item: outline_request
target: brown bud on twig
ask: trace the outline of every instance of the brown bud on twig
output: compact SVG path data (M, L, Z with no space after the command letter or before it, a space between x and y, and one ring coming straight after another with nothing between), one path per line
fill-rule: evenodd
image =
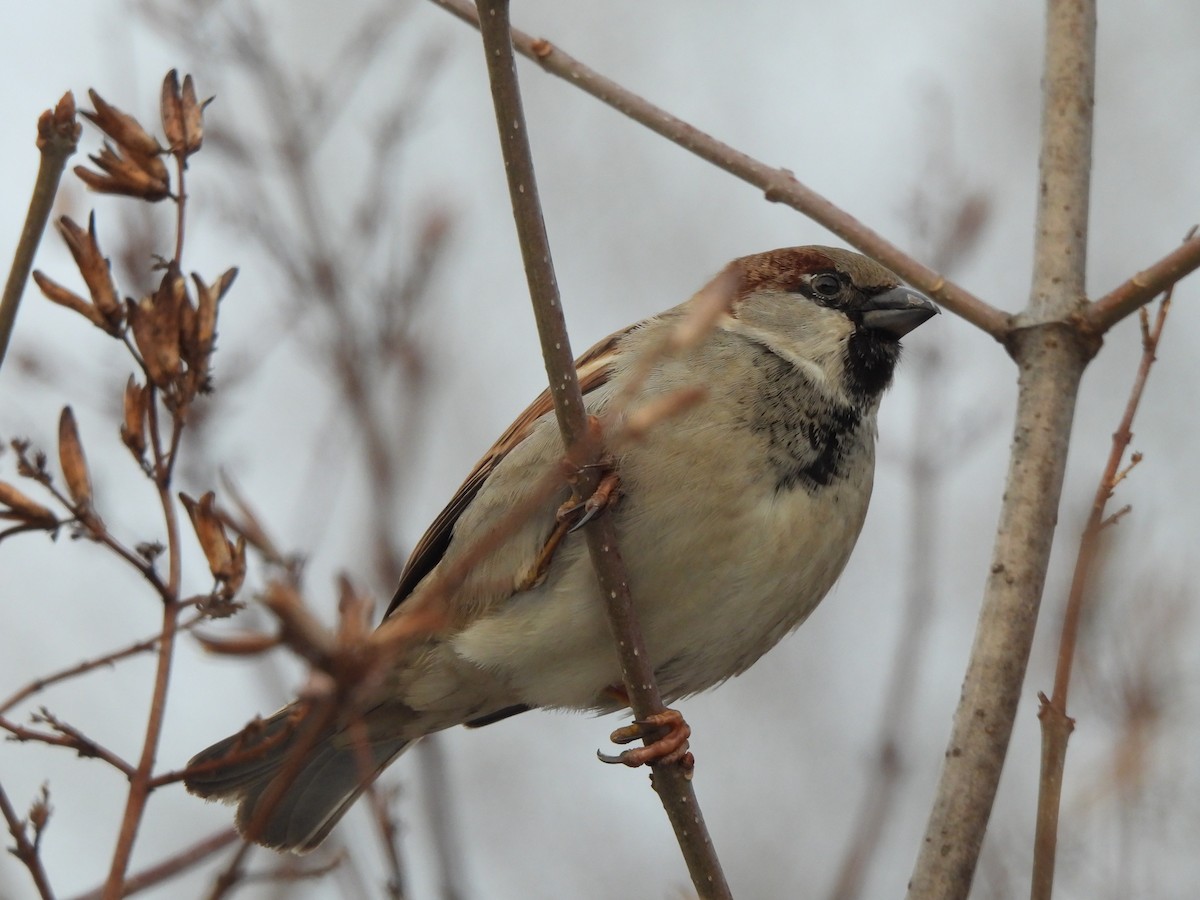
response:
M147 446L146 433L150 396L149 388L139 385L131 375L127 382L124 397L124 418L120 431L122 441L139 460L143 458Z
M9 483L0 481L0 503L8 509L0 508L0 518L19 522L27 527L51 530L57 527L59 523L57 518L51 510L34 501Z
M93 322L114 336L119 336L123 327L124 309L119 299L108 260L99 248L95 227L94 213L89 216L89 224L86 232L69 217L63 216L59 221L59 230L89 290L95 313L84 312ZM76 309L73 303L51 295L43 282L56 286L43 276L36 281L50 299Z
M76 107L72 92L68 91L63 96L54 109L43 112L38 121L38 130L37 147L41 152L54 142L59 142L69 153L73 153L80 137L81 127L76 118Z
M91 482L86 460L71 407L63 407L59 424L59 449L60 463L71 499L77 507L82 517L90 513L93 496Z
M53 808L50 804L48 784L43 783L40 790L40 796L32 802L29 812L28 821L33 831L35 848L40 843L43 832L49 821Z
M201 148L203 137L203 110L213 98L201 102L197 101L193 79L190 75L185 76L181 92L176 69L172 69L164 79L161 96L161 115L163 127L172 153L189 156Z

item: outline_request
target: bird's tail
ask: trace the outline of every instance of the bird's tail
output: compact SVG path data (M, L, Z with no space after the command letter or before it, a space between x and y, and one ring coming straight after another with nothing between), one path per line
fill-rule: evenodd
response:
M293 703L265 720L259 721L202 751L190 760L185 784L189 791L202 797L238 803L237 824L240 833L265 846L304 854L320 844L366 787L409 745L410 738L389 727L387 736L371 735L369 728L355 729L322 717L302 703Z

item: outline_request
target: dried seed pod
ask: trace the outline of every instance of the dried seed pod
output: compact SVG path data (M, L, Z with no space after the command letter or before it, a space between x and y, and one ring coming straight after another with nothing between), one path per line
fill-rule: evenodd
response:
M86 185L99 192L135 197L152 202L156 202L171 196L169 173L164 163L157 156L145 157L130 154L122 156L106 142L99 155L89 155L89 159L102 171L95 172L83 166L76 166L73 171Z
M132 153L144 156L156 156L164 151L155 138L146 131L134 117L109 104L94 90L89 89L89 97L95 107L95 111L85 111L81 114L98 127L122 147Z
M61 412L59 426L59 449L60 463L71 499L80 510L85 512L90 510L93 497L90 476L72 410L68 405Z
M61 217L58 224L60 233L68 247L89 290L92 302L100 315L99 325L111 334L120 335L125 311L119 299L112 276L110 263L99 248L95 225L95 217L93 212L89 217L88 228L86 232L68 216Z
M54 281L36 269L32 274L33 279L47 299L81 314L98 327L108 331L108 324L95 306L70 290Z
M186 284L174 269L167 272L155 293L136 302L127 302L127 315L136 345L141 353L151 382L161 388L169 388L181 371L181 355L180 340L184 310L193 313L186 295Z
M257 655L281 645L281 639L277 636L261 634L246 634L233 637L213 638L196 633L195 637L206 651L223 655L240 656ZM208 598L200 598L200 603Z
M51 529L59 525L58 519L52 511L33 500L9 483L0 481L0 503L7 507L7 511L0 509L0 519L14 520L33 527Z
M181 92L176 69L168 73L163 82L160 107L163 126L172 153L190 155L200 149L203 138L203 111L212 98L201 103L197 101L193 78L189 75L185 76Z
M187 349L189 366L202 373L207 371L208 361L214 343L219 302L227 292L238 274L237 268L231 268L221 275L215 283L209 287L197 273L192 274L197 296L197 307L193 330L183 338Z
M179 496L188 513L212 574L214 578L222 581L230 577L232 570L233 549L225 534L224 529L214 509L215 494L211 491L206 493L197 501L182 492Z
M148 387L140 386L131 375L127 382L124 397L124 416L120 431L122 441L139 460L143 458L147 446L146 431L148 417L150 394Z
M231 560L229 574L225 579L226 593L231 598L236 595L244 583L247 571L246 540L243 535L238 535L237 540L230 547Z
M177 154L183 152L186 142L186 133L177 70L172 68L163 80L160 102L160 114L164 132L170 152Z

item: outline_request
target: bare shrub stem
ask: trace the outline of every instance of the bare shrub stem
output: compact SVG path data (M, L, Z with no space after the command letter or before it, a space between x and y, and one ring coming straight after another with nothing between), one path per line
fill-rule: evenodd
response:
M1031 900L1050 900L1053 893L1060 805L1068 739L1074 727L1074 720L1067 713L1068 694L1081 617L1090 575L1097 557L1101 532L1116 520L1105 515L1107 504L1123 475L1121 466L1132 438L1131 428L1156 354L1172 296L1169 291L1160 306L1153 327L1143 306L1141 313L1143 353L1121 421L1113 435L1110 452L1099 482L1081 537L1063 619L1052 697L1039 692L1040 706L1038 714L1042 731L1042 749L1034 849ZM1135 455L1130 465L1136 464L1139 457Z
M56 109L44 112L39 120L37 145L41 156L37 175L26 218L0 302L0 367L4 360L22 294L32 269L33 261L56 197L59 184L68 159L76 151L81 129L76 119L73 95L67 93L60 101Z
M593 462L601 456L599 442L590 432L559 298L539 199L516 74L507 0L479 0L479 18L514 214L557 418L567 452L574 457L582 447L587 449L585 462ZM664 709L641 636L611 518L602 514L586 527L586 535L619 654L625 685L635 716L642 720ZM724 898L731 895L706 828L687 772L678 765L655 766L652 782L671 821L699 897ZM576 494L585 498L595 490L600 474L598 466L580 466Z

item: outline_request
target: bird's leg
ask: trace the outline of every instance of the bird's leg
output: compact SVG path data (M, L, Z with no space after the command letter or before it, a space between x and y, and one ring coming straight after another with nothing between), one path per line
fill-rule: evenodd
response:
M613 742L624 745L640 739L651 741L642 747L628 749L618 754L606 754L597 750L597 755L601 762L631 766L679 764L689 776L694 768L694 757L689 748L688 739L692 731L680 712L674 709L668 709L615 730L610 737Z
M586 466L574 469L576 474L586 468L596 467L605 471L590 497L583 499L573 497L558 508L558 522L568 524L568 534L576 532L599 515L620 497L620 480L612 457L605 454L597 461ZM600 420L593 415L588 415L588 430L590 440L600 440ZM571 462L570 455L563 462L570 468L579 464ZM576 484L574 476L568 476L572 484Z

